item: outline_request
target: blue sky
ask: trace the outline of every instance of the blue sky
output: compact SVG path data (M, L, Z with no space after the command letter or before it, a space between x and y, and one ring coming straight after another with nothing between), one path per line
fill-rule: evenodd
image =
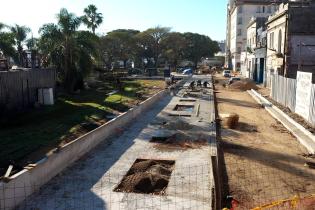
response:
M225 39L226 9L227 0L31 0L27 1L21 0L0 0L1 7L0 18L0 23L26 25L31 28L35 36L37 36L37 31L42 24L52 22L56 22L55 16L63 6L77 15L81 15L84 8L89 4L95 4L98 8L99 12L103 13L104 19L103 23L97 31L100 34L104 34L112 30L122 28L143 30L157 25L171 27L173 31L186 32L194 32L207 35L216 40L221 40Z

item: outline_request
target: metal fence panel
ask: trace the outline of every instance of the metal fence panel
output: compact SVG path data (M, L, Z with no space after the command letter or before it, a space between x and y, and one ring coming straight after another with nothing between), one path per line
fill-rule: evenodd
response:
M286 96L287 94L286 101L286 105L290 110L294 112L295 110L296 94L296 80L294 79L287 78L287 87Z
M282 76L278 75L273 75L271 78L272 89L271 90L271 95L272 99L284 106L289 108L292 112L295 112L296 100L296 91L297 83L296 79L286 78ZM315 126L315 84L312 85L311 100L309 110L309 119L305 119L311 124Z
M308 121L313 125L315 125L315 84L312 85L311 95L311 99L309 113L309 117Z

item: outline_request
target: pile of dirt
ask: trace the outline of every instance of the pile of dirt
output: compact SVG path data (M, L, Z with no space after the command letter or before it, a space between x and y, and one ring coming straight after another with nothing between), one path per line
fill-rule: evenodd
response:
M215 71L212 69L210 69L210 67L206 65L202 65L198 70L198 73L203 74L211 74Z
M239 90L243 91L252 90L250 89L258 90L258 88L254 82L250 80L240 80L242 81L237 81L233 83L230 86L229 84L229 89Z
M163 160L146 160L138 159L133 165L121 182L115 189L114 191L119 192L124 192L131 193L129 192L139 193L143 193L150 194L148 193L157 194L164 194L170 178L173 168L175 161Z
M205 139L196 139L196 140L188 138L187 136L180 133L176 133L168 137L152 137L151 141L149 142L158 143L154 147L158 149L168 150L173 149L184 149L182 150L191 149L198 149L208 144L208 141Z

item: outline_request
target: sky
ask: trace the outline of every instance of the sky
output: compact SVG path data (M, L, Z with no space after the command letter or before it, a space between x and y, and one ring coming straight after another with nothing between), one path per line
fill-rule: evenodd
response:
M224 40L226 27L226 10L227 0L27 0L0 0L1 9L0 16L0 22L10 25L16 24L25 25L31 28L34 37L38 37L38 30L44 23L56 23L56 15L60 10L60 8L65 8L79 16L83 15L83 9L90 4L94 4L103 15L104 19L102 25L95 31L99 34L105 34L111 30L120 29L136 29L142 31L151 27L160 26L171 27L172 31L183 32L193 32L203 34L208 36L214 40Z

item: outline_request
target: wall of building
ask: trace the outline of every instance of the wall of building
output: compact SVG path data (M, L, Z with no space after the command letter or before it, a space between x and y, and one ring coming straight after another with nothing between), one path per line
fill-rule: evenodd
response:
M287 17L284 13L287 8L283 3L279 7L279 11L274 14L274 15L269 17L268 19L267 28L267 55L266 60L267 58L266 69L266 76L267 86L270 87L271 83L270 84L272 74L283 74L284 68L284 59L285 45L286 23Z
M247 27L252 17L267 17L273 13L277 9L277 5L272 5L265 1L255 1L255 3L250 3L236 4L234 9L231 10L230 21L230 48L233 64L233 70L240 70L241 62L241 52L246 51L247 33Z
M54 88L56 81L56 73L55 69L21 69L12 71L14 70L0 72L0 116L2 112L3 113L8 114L11 112L22 111L30 107L33 107L36 102L38 102L38 88Z

